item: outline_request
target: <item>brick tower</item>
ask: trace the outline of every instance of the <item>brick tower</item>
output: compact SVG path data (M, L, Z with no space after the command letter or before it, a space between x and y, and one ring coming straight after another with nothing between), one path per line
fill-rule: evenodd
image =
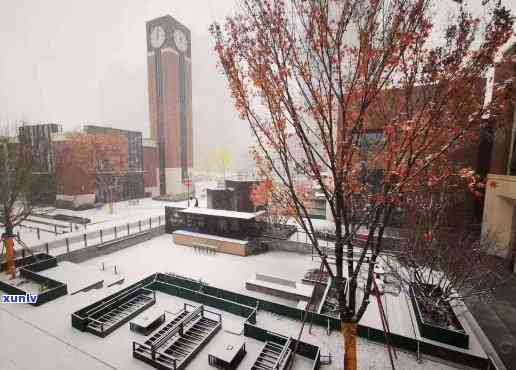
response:
M191 31L169 15L147 21L146 28L147 34L148 86L150 127L151 137L157 144L159 165L157 172L160 194L176 196L186 194L187 190L185 183L193 166L192 96L191 63Z

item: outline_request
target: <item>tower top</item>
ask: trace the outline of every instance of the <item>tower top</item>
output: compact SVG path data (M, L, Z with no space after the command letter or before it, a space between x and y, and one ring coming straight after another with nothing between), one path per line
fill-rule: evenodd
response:
M172 48L185 53L189 59L191 56L191 33L189 28L169 15L165 15L146 22L147 40L147 51L150 52L157 48Z

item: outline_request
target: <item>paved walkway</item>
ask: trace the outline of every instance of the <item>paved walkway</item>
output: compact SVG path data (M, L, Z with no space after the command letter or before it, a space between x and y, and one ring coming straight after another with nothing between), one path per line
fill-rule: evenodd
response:
M497 289L493 297L488 299L472 298L468 299L466 303L480 326L490 341L502 361L508 369L516 369L516 276L512 276L504 285Z

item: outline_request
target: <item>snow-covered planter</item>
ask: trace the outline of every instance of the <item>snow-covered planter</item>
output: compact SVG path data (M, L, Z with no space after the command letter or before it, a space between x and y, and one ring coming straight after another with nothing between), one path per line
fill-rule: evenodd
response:
M436 295L436 300L435 304L428 302L428 298L423 298L412 285L409 290L412 304L421 336L428 339L451 345L462 348L469 348L469 336L465 331L448 301L442 300L437 303L440 288L432 289ZM433 288L429 285L428 290Z

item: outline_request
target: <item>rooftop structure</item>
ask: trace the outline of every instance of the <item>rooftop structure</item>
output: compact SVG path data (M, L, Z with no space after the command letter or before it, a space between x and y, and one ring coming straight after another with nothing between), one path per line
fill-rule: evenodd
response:
M252 190L255 185L259 184L261 180L247 178L247 179L235 178L237 179L226 179L223 186L212 187L207 189L207 208L230 210L244 212L253 212L255 209L254 205L251 199Z

